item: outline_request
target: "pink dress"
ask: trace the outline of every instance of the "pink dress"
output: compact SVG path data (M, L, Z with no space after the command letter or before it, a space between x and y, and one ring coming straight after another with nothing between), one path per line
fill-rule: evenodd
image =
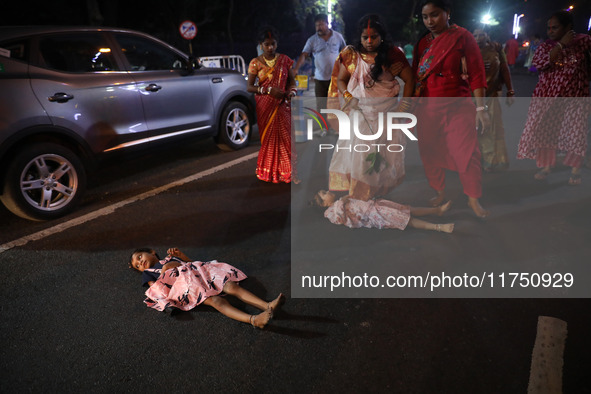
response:
M379 199L364 201L345 197L338 200L325 211L324 215L331 223L344 225L350 228L361 228L361 227L382 229L389 228L395 228L400 230L404 230L410 220L410 207L387 200L383 199Z
M209 297L217 295L222 292L224 285L227 281L239 282L247 277L242 271L228 264L214 260L207 262L187 262L176 268L168 270L153 283L145 293L147 298L143 301L150 307L162 311L167 307L174 307L186 311L190 310L201 303ZM161 269L148 269L153 272L160 273ZM164 266L170 258L160 261Z

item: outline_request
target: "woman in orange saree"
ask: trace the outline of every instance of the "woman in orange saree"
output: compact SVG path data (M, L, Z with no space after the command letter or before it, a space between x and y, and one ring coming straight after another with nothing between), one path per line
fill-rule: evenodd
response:
M251 60L248 71L248 91L255 94L257 115L261 146L258 157L256 172L258 179L268 182L277 183L281 182L290 183L294 177L292 162L296 160L292 155L291 116L290 98L296 95L295 83L292 67L294 61L285 55L276 53L277 45L277 34L273 28L265 28L258 41L263 49L263 54Z

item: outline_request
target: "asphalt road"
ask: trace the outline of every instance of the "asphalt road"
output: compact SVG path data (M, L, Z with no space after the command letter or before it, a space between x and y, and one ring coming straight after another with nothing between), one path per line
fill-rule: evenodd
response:
M319 185L305 181L299 189L260 182L254 177L255 158L137 202L58 233L51 230L55 224L23 222L0 210L0 240L4 243L48 228L52 234L0 253L1 305L0 391L4 393L29 392L208 392L248 393L373 392L417 393L526 393L538 316L552 316L568 322L568 333L564 354L563 387L566 393L591 393L589 378L589 299L510 299L291 298L291 227L290 202L292 193L308 194ZM566 187L566 169L560 169L542 184L533 182L534 163L512 160L509 172L485 176L483 204L494 213L485 223L471 218L458 193L451 218L457 222L459 231L452 235L411 231L392 233L373 231L370 236L401 251L407 246L417 261L439 258L442 252L453 251L452 257L470 260L483 253L532 256L542 262L574 260L584 264L589 258L591 182L588 169L584 170L582 188ZM206 307L171 316L145 308L139 274L127 268L128 255L139 246L151 246L163 254L173 245L198 260L218 259L237 266L249 276L242 286L269 300L282 291L288 298L284 308L264 331L231 320ZM257 143L243 152L219 153L206 141L129 164L121 164L98 175L80 211L59 224L170 182L255 152ZM425 201L429 190L416 157L407 160L407 181L395 196L406 201ZM517 91L532 87L531 77L516 77ZM508 131L507 141L513 158L518 130ZM238 307L254 311L236 301Z

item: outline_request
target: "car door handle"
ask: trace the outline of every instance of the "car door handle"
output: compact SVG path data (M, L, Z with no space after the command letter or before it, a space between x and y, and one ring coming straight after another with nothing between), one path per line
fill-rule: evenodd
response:
M162 87L156 84L149 84L145 89L146 91L155 92L161 89Z
M54 96L49 96L48 99L51 103L52 102L64 103L74 98L74 96L62 92L58 92L53 95Z
M219 77L215 77L217 78L212 78L212 83L221 83L223 82L223 78Z

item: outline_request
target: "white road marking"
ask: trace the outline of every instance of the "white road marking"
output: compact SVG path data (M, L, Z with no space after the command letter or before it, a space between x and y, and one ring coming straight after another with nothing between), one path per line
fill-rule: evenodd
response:
M30 235L25 236L13 241L0 245L0 254L12 248L22 246L31 241L36 241L79 225L109 214L120 208L130 204L156 195L175 187L183 185L213 174L249 160L258 156L258 152L250 154L226 163L192 175L130 198L68 221Z

